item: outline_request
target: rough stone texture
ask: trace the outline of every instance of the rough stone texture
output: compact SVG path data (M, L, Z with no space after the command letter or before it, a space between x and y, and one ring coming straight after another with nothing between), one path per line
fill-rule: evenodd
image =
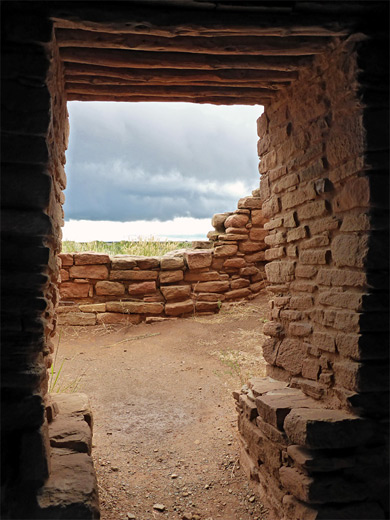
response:
M97 282L95 286L96 295L100 296L101 295L107 296L112 295L123 295L125 292L125 286L119 282L101 281L102 282Z

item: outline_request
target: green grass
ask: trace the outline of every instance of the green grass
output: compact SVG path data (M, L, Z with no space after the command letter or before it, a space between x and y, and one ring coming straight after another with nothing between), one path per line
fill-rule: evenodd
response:
M62 244L62 252L65 253L82 252L91 251L113 255L122 254L142 256L161 256L173 250L185 248L191 248L191 242L179 242L161 241L155 240L153 237L149 239L141 238L137 241L104 242L100 241L85 242L63 241Z

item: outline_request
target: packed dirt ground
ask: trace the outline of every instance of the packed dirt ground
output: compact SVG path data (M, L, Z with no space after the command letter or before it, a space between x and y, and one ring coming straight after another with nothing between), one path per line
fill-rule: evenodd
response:
M59 335L55 369L59 375L52 391L83 392L90 396L94 419L93 456L98 479L102 520L150 520L167 518L174 520L266 520L267 512L240 467L238 454L237 417L232 391L238 390L250 376L265 375L265 366L261 349L264 339L262 328L268 317L268 294L264 292L253 301L223 305L219 315L201 316L133 326L63 327Z

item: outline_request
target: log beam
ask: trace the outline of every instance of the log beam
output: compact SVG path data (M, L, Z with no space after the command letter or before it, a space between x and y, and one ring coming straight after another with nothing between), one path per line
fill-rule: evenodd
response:
M247 55L270 56L299 56L316 54L324 51L332 39L324 37L287 37L283 38L277 37L220 37L212 38L190 37L181 37L169 38L153 36L145 36L102 33L89 31L56 29L56 37L59 47L68 47L106 49L135 50L161 52L179 52L218 55Z
M290 72L274 70L246 70L242 69L230 70L212 70L208 71L194 70L186 70L154 69L150 71L143 69L119 68L115 68L76 63L66 63L66 75L69 79L73 76L90 76L112 78L116 78L131 81L135 81L140 84L175 84L181 82L187 84L213 82L222 84L237 85L246 85L259 84L263 82L284 83L297 79L298 75L297 71Z
M74 75L65 75L65 80L68 86L76 83L80 84L110 86L143 86L147 85L154 86L165 86L168 84L157 76L146 83L141 83L136 79L129 79L115 78L104 76ZM202 86L207 87L230 87L253 88L259 88L273 91L283 89L291 83L289 82L281 82L275 83L267 81L247 82L236 82L232 80L224 82L216 82L203 80L199 81L186 81L177 77L177 81L170 81L169 85L173 87L186 87L191 86L198 87Z
M107 50L71 48L61 48L60 53L61 59L65 62L80 63L110 67L152 69L160 68L169 69L213 70L230 69L272 70L287 71L295 71L311 62L311 56L264 56L260 57L254 56L222 56L200 55L188 53L172 53L139 51Z
M271 94L269 89L257 88L240 88L218 87L172 86L121 86L91 85L80 83L66 83L65 88L68 93L111 95L140 95L157 97L162 96L166 98L173 97L198 97L202 96L215 97L243 97L255 99L264 95L269 98Z
M201 104L228 105L265 105L271 102L272 97L266 97L262 96L261 99L252 99L244 97L231 97L227 96L219 97L197 96L187 97L175 96L177 97L165 96L160 96L124 95L111 95L107 94L103 95L93 94L68 93L67 98L68 101L95 101L128 102L181 102Z
M101 32L156 35L165 37L186 36L201 36L214 37L227 35L248 36L340 36L347 35L350 31L353 21L346 17L336 17L332 14L328 15L322 14L313 15L309 13L289 12L285 14L272 12L272 1L268 10L248 13L244 12L228 12L215 9L184 9L173 6L165 5L149 7L139 6L126 2L111 2L109 11L95 1L92 7L80 2L80 6L74 5L68 10L64 7L50 6L52 18L57 28L78 29Z

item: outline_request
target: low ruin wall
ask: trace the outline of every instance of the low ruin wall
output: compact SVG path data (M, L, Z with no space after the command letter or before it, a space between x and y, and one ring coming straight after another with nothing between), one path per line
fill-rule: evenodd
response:
M267 221L262 214L260 197L252 196L240 199L237 211L214 215L212 222L215 230L208 234L210 241L194 243L195 249L173 251L161 257L148 257L124 255L111 256L99 253L64 253L59 255L61 264L60 304L57 310L59 325L86 325L122 323L135 324L147 319L162 319L171 317L218 312L224 301L232 301L254 298L265 286L265 263L266 247L265 238L268 232L263 227Z

